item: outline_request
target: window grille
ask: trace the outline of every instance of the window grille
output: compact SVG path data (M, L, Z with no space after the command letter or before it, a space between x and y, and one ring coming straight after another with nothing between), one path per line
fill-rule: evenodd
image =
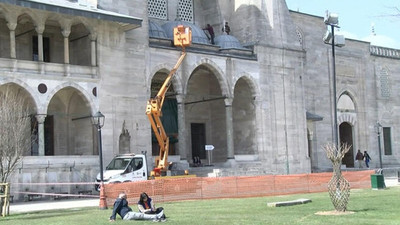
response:
M148 0L148 16L151 17L161 19L167 20L167 1L165 0Z
M182 21L193 22L193 1L191 0L179 0L178 5L178 18Z

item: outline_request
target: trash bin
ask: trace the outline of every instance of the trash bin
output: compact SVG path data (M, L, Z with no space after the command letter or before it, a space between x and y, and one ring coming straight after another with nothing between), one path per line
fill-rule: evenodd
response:
M372 174L371 177L371 185L372 189L383 189L385 188L384 177L382 174Z

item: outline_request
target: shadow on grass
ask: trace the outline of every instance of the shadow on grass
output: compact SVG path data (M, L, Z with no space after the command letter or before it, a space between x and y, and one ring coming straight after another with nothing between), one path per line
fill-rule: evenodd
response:
M379 209L375 208L367 208L363 209L358 209L352 210L354 209L348 211L359 212L365 212L372 211L376 211Z
M45 211L41 212L41 211L24 214L18 214L4 218L3 221L25 221L31 220L48 218L55 217L59 217L83 214L85 212L81 211L76 211L68 210L70 211L64 210L60 212L56 211Z

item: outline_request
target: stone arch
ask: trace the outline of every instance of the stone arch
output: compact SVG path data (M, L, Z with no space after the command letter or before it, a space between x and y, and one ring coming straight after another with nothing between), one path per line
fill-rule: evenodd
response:
M186 155L189 160L196 156L205 161L209 157L204 150L204 146L208 143L213 144L216 150L213 153L212 162L225 162L229 158L233 157L233 151L231 151L228 141L231 136L228 137L227 129L231 129L231 125L227 118L227 114L230 121L232 112L231 108L232 94L227 81L222 70L214 62L206 58L204 58L189 66L186 71L190 71L190 75L186 77L184 91L185 98L184 102L185 118L185 125L190 134L188 135L188 143Z
M217 79L218 80L222 95L223 95L229 98L232 98L232 93L230 92L231 88L229 86L228 82L225 77L223 71L216 63L211 60L207 58L203 58L191 66L191 68L187 71L191 71L189 76L185 82L184 92L186 95L187 91L187 86L190 79L190 77L195 69L202 65L208 68L214 75Z
M49 14L45 13L41 13L37 12L34 11L29 8L23 8L18 16L19 17L23 15L24 14L26 14L30 16L35 26L37 26L44 25L45 21L46 21Z
M0 35L0 50L1 48L0 54L0 58L10 58L10 35ZM7 13L4 8L0 5L0 33L5 34L5 33L9 33L9 29L7 25L9 23L9 19L7 19Z
M234 79L233 84L236 84L239 79L243 79L246 81L250 88L252 92L251 93L254 98L255 99L259 97L261 97L261 92L257 83L253 77L249 74L245 72L242 72ZM232 85L232 88L231 93L234 93L234 89L235 85Z
M235 81L234 90L232 91L234 96L232 104L233 137L235 157L239 160L241 160L240 157L248 158L246 160L255 160L257 153L256 123L256 107L255 100L256 96L255 83L251 80L249 76L244 75Z
M166 68L173 68L174 65L164 63L156 66L152 69L148 77L146 82L146 86L150 88L152 81L153 78L156 73L161 71L167 73L165 74L169 74L170 71L171 70ZM174 88L177 93L182 93L183 89L180 74L178 69L172 79L171 81Z
M64 88L68 87L72 87L79 91L80 94L82 94L89 105L91 110L92 116L98 110L97 103L97 99L95 99L82 87L78 84L71 82L68 82L61 84L56 87L50 91L44 103L45 107L43 109L43 114L46 114L48 109L48 106L51 100L54 96L59 91Z
M16 107L23 111L14 112L19 115L29 119L27 120L23 119L28 123L26 127L23 127L23 132L30 137L30 142L26 143L30 149L30 151L24 151L22 155L33 155L38 152L38 139L37 141L38 127L36 116L38 115L37 111L37 101L34 97L30 91L28 86L24 85L24 86L18 83L14 82L6 82L4 83L0 83L0 92L5 92L11 94L9 100L13 100L12 104L16 103L15 107ZM6 108L4 112L10 112L11 108Z
M78 85L68 84L70 85L65 85L61 88L62 85L54 89L48 97L51 98L48 103L47 106L46 116L44 124L47 129L45 132L45 155L92 155L96 153L94 146L94 130L91 121L91 115L93 115L93 107L89 98L85 96L85 92Z
M33 51L33 49L29 49L25 43L32 43L32 37L37 35L36 26L38 21L34 19L35 15L31 11L27 9L22 9L18 15L16 20L17 24L15 31L15 41L16 59L27 60L31 61L37 59L38 59L38 53Z
M351 113L344 113L338 116L338 124L341 125L339 124L344 123L346 122L350 124L350 125L354 127L356 125L357 119L355 115Z
M90 33L90 34L94 34L96 33L95 22L90 22L92 21L88 19L83 17L79 18L75 17L74 19L73 17L72 24L77 23L82 23L85 27Z
M8 78L0 80L0 85L14 84L18 86L27 91L27 92L30 96L31 97L34 104L35 110L36 108L37 113L40 113L40 110L41 106L40 101L35 93L35 92L28 84L23 81L19 79L11 78Z
M344 89L339 92L340 94L338 95L337 102L339 102L340 98L344 95L346 95L351 99L353 104L354 104L355 112L359 111L357 110L358 108L358 104L356 100L357 99L357 95L353 94L356 93L355 91L351 90L348 88L346 89Z
M164 128L169 138L169 154L174 156L177 152L176 150L178 143L179 135L178 124L177 117L178 119L177 101L175 93L182 93L182 85L180 81L178 71L176 71L171 80L172 87L171 86L166 94L162 108L162 117L160 118ZM170 73L170 70L166 68L173 68L173 65L169 65L168 63L164 63L156 66L152 71L147 81L150 92L150 97L154 97L157 93L162 84L164 84L165 80ZM154 156L159 155L159 145L152 131L152 136L151 140L152 146L152 155ZM154 84L159 89L152 90ZM172 88L173 88L174 93L172 92Z

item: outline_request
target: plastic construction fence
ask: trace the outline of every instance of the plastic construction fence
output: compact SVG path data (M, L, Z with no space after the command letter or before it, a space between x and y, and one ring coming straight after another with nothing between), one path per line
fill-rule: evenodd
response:
M133 203L138 201L140 193L145 192L151 196L157 202L166 202L171 201L222 198L235 198L264 196L281 195L301 193L308 193L328 191L327 185L332 176L331 172L325 173L300 174L288 175L274 175L231 177L204 177L168 178L144 181L112 184L106 184L104 190L107 202L107 205L112 205L115 199L120 192L126 192L129 202ZM350 182L351 189L371 188L370 176L375 172L372 170L363 171L343 172L343 176Z

